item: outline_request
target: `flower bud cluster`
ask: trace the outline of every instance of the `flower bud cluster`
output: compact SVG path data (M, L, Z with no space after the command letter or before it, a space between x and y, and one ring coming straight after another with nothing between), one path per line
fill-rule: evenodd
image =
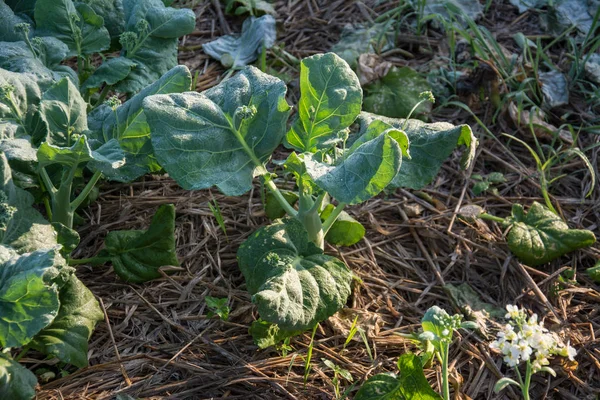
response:
M515 367L521 362L532 361L532 369L534 373L544 370L552 372L548 367L550 357L556 355L569 358L572 362L576 354L575 349L568 344L564 345L557 335L548 331L538 319L537 313L529 317L524 309L520 309L514 305L506 305L507 313L505 317L510 320L497 335L497 339L490 344L491 348L501 352L504 356L504 361L508 366Z

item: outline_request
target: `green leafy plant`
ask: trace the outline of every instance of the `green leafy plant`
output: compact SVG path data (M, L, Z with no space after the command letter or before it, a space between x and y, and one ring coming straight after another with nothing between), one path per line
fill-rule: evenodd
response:
M206 304L210 311L206 314L209 318L217 314L222 320L226 321L229 317L230 309L228 305L228 298L218 298L210 296L205 297Z
M400 375L388 374L378 374L368 379L361 387L353 399L358 400L383 400L387 399L410 400L437 400L441 398L430 386L424 374L422 364L419 357L411 353L406 353L399 358L397 365Z
M342 308L350 295L353 274L341 260L324 253L326 239L346 206L361 203L377 195L385 188L406 187L420 188L430 182L443 162L459 144L467 146L462 166L470 162L477 142L468 126L457 127L444 123L427 124L416 120L396 120L361 112L362 92L358 79L347 63L331 52L306 58L301 62L298 115L286 134L290 107L285 99L286 88L283 82L252 67L248 67L215 87L203 92L150 96L143 102L144 111L152 133L152 143L158 162L185 189L201 189L216 186L227 196L241 195L252 189L253 177L258 177L287 216L255 232L239 247L238 261L253 301L257 305L262 319L289 331L310 329ZM297 193L293 200L283 195L266 165L273 152L282 143L294 150L283 164L296 183ZM345 238L341 228L331 240L337 243L355 243L362 235L360 229L345 230L353 236ZM350 135L350 126L359 121L360 129ZM352 227L358 222L348 221ZM413 146L409 157L409 144Z
M599 261L592 267L587 269L586 272L589 275L591 279L597 283L600 283L600 261Z
M265 0L225 0L226 5L225 12L229 14L237 15L241 15L247 13L253 16L263 13L275 15L276 14L273 5L269 2Z
M495 195L498 195L498 191L495 185L507 182L503 174L499 172L493 172L484 176L477 174L470 175L472 180L476 181L472 189L473 194L477 196L484 192L489 191Z
M482 209L477 208L473 213L475 217L498 222L505 228L509 229L507 239L509 249L523 262L531 266L538 266L549 262L572 251L590 246L595 243L596 238L593 232L589 230L570 229L568 225L557 215L539 203L534 202L529 211L525 213L523 206L518 204L513 205L511 217L502 218L484 213Z
M333 371L334 375L332 381L334 388L335 399L340 399L340 377L351 383L353 382L353 377L349 371L340 367L330 360L326 359L322 359L323 362L327 367Z

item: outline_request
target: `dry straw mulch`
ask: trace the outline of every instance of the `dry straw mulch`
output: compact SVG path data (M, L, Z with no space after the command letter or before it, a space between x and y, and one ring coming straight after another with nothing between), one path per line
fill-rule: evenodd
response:
M236 263L236 251L240 243L258 227L267 223L257 191L238 198L228 198L215 191L184 191L166 177L150 177L130 185L103 184L99 200L85 212L89 223L79 229L83 240L74 257L90 257L98 251L108 230L146 227L159 204L174 203L177 209L177 247L182 267L169 276L140 286L121 283L109 267L79 268L78 275L100 300L107 317L91 337L89 349L90 366L43 385L38 399L113 399L119 394L152 399L329 399L333 398L333 373L320 361L325 358L350 371L357 383L380 371L395 371L395 362L403 352L415 350L412 344L394 333L415 331L425 310L434 304L458 313L443 286L467 282L483 300L499 307L515 302L539 313L548 327L556 330L578 350L577 364L555 365L558 377L535 376L531 397L535 399L596 399L600 392L600 290L581 272L600 258L600 246L583 250L536 270L522 265L508 252L501 227L494 223L466 223L455 217L459 206L478 203L493 215L508 216L513 201L528 205L541 200L534 162L522 147L488 137L460 110L447 110L433 118L471 124L481 141L472 173L504 172L508 182L499 186L499 195L472 196L468 172L459 170L457 153L446 163L433 183L420 193L399 189L349 210L369 230L364 240L350 248L327 248L328 252L343 258L360 279L343 314L322 323L315 336L312 369L304 385L304 361L310 341L310 332L292 340L293 351L284 356L273 350L259 351L248 334L248 327L257 316ZM287 51L300 58L330 49L346 23L371 20L398 2L310 1L277 1L279 38ZM493 383L507 371L481 334L460 331L451 347L451 367L454 390L461 394L457 399L480 399L519 398L513 389L493 395ZM242 19L226 16L216 0L196 4L197 30L183 41L180 61L199 73L196 87L200 91L216 84L225 72L221 66L203 54L199 45L225 33L239 31ZM552 187L552 198L571 227L592 229L600 237L600 187L589 198L583 198L591 179L580 161L574 161L561 171L567 175ZM402 34L403 53L390 54L386 59L397 65L409 65L427 71L436 52L443 52L444 35L434 32L422 38ZM494 6L483 24L497 30L500 38L515 29L525 29L535 22L534 16L518 19L510 6ZM204 297L227 297L232 311L228 322L208 317ZM343 350L349 325L357 314L367 334L373 361L359 335ZM228 234L222 232L207 204L215 199L223 214ZM496 125L487 125L496 136L501 132L517 133L503 114ZM41 361L32 353L21 361L29 367L53 367L54 361ZM491 104L471 103L482 120L490 122ZM559 275L569 268L576 268L577 284L558 281ZM600 143L600 136L586 134L579 137L580 148ZM440 369L435 366L425 371L434 388L438 389ZM598 173L598 147L587 153ZM292 81L290 97L297 96L297 83ZM283 72L298 76L294 68L284 66ZM490 336L498 324L489 322ZM344 390L351 384L342 380Z

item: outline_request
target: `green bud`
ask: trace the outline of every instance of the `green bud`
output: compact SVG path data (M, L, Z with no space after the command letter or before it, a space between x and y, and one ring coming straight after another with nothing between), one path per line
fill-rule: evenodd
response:
M432 103L435 103L435 98L432 92L430 91L424 91L419 94L419 98L423 100L426 100Z
M105 103L107 105L114 111L121 105L121 102L119 98L115 95L106 100Z

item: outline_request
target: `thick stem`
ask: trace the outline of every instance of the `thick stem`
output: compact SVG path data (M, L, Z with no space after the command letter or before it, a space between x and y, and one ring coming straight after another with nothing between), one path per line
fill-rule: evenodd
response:
M478 217L482 219L488 220L500 223L501 224L505 224L506 222L507 221L503 218L502 218L485 213L483 213L478 216Z
M323 224L323 227L324 235L326 235L333 225L333 223L338 219L339 215L347 204L348 203L340 202L335 208Z
M102 265L111 260L111 257L90 257L92 258L74 259L69 259L68 263L73 266L74 265L80 265L84 264L93 265Z
M449 382L448 375L448 363L449 343L445 343L443 348L442 361L442 384L443 396L444 400L450 400Z
M522 392L524 399L525 400L530 400L529 391L532 375L532 368L531 363L528 359L526 367L526 373L522 388Z
M57 222L61 223L72 230L74 211L71 206L71 197L72 183L77 169L77 165L73 165L69 171L63 171L63 175L59 189L56 191L55 195L52 199L52 208L53 222Z
M275 197L287 214L291 216L296 217L298 213L287 201L277 187L273 181L269 178L265 178L264 182L266 186L271 192Z
M71 202L71 209L73 212L83 203L102 175L102 173L97 170L81 192L73 202Z
M100 93L99 97L97 101L94 106L94 108L96 108L100 106L102 104L110 90L111 86L111 85L106 84Z

